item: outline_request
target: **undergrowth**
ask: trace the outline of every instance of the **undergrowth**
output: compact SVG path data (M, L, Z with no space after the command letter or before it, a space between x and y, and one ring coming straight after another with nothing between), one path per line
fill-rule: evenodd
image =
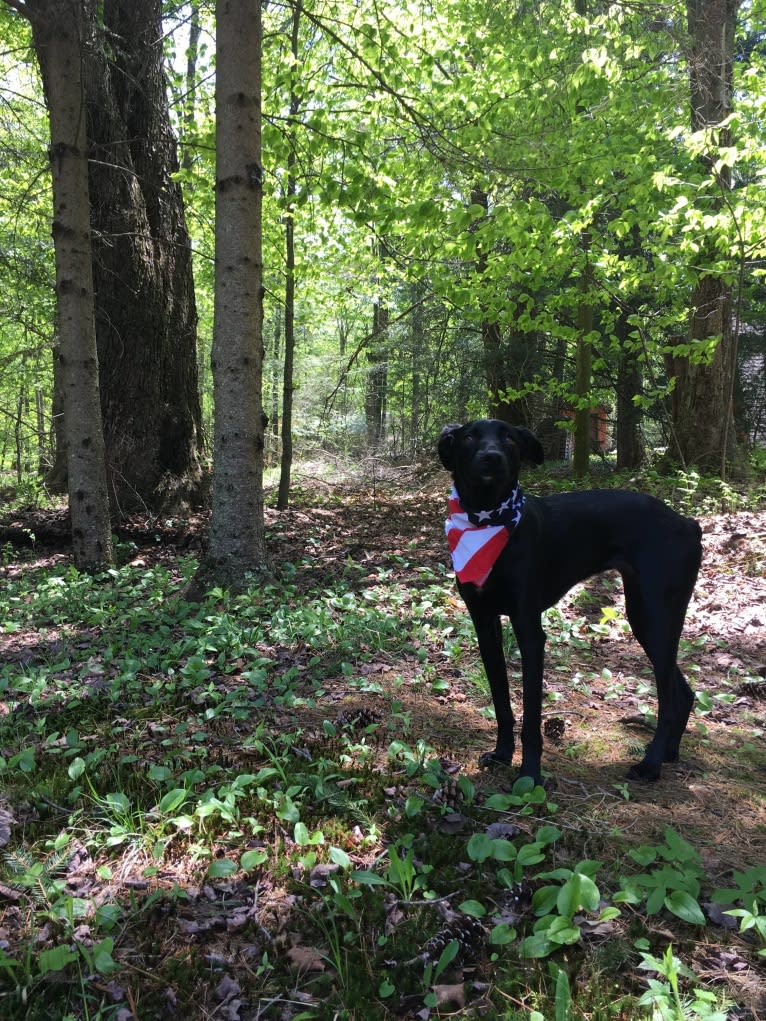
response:
M573 808L556 794L503 771L482 775L466 767L457 676L478 677L472 633L444 568L424 566L401 549L370 563L347 557L317 575L315 557L281 565L279 580L235 598L216 590L197 606L179 596L194 561L153 565L131 554L131 563L90 578L62 564L7 566L0 601L5 657L0 673L0 1015L5 1019L92 1018L377 1018L455 1014L516 1020L745 1018L726 986L706 981L699 948L733 966L762 971L766 935L766 865L710 876L692 836L661 825L650 840L603 820L632 794L624 783ZM552 613L546 625L551 638L551 670L565 672L583 629ZM621 623L608 616L586 626L590 642ZM603 678L608 700L619 679Z

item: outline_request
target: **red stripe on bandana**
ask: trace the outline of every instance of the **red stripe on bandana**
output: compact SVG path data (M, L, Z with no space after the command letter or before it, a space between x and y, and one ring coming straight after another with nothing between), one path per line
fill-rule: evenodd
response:
M449 516L445 523L445 530L455 572L460 582L474 584L481 587L486 581L509 538L508 528L503 525L474 525L462 507L456 491L452 489L449 500Z

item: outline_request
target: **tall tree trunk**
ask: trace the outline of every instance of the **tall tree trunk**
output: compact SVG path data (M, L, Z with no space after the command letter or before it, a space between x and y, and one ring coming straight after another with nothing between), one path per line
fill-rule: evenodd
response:
M511 421L513 416L507 406L504 395L508 387L505 371L505 357L501 330L496 322L483 317L481 323L481 335L483 352L484 372L488 395L488 412L491 417ZM489 196L481 187L473 187L471 194L471 203L482 207L485 213L485 218L489 216ZM480 279L486 272L488 267L488 255L480 242L477 246L476 270Z
M31 0L19 8L31 19L35 49L39 57L50 118L54 237L59 341L57 353L63 410L63 437L66 452L74 563L79 569L94 570L112 561L112 553L103 438L100 415L98 361L95 326L88 186L87 141L85 127L83 77L83 49L90 34L94 6L81 0Z
M380 297L375 299L373 306L372 336L366 357L368 365L365 383L365 415L367 443L371 449L377 450L385 440L387 423L388 360L389 356L388 345L389 310L384 298ZM384 263L387 255L385 244L381 243L378 253L381 263Z
M373 308L373 339L367 354L368 365L365 384L365 416L368 446L376 451L384 441L386 432L387 410L388 357L387 340L389 316L388 309L382 299L376 299Z
M300 21L302 9L301 0L295 0L292 13L291 34L291 81L289 105L289 149L287 159L287 201L284 219L286 272L285 281L285 310L281 461L277 503L277 510L284 510L288 508L293 452L292 422L294 383L295 317L295 272L294 201L297 189L295 170L297 159L297 130L296 119L300 109L300 97L296 88L296 77L298 66Z
M163 507L195 494L201 478L197 454L201 435L201 412L198 391L196 344L196 312L190 244L179 186L172 176L178 167L176 143L170 124L163 60L162 0L103 0L105 44L94 49L86 67L88 134L92 152L90 172L91 224L93 229L97 335L101 374L101 398L111 491L116 506L123 511L136 506Z
M635 352L631 349L629 337L630 327L627 321L630 309L621 311L617 326L617 334L620 341L617 387L616 444L618 469L638 468L644 460L644 447L641 431L642 410L632 398L641 394L643 381L641 363Z
M189 39L187 51L187 63L185 77L185 91L182 102L183 113L182 118L183 129L181 167L185 170L190 170L193 164L191 141L196 134L195 123L197 76L197 64L199 56L199 43L201 35L201 26L199 6L199 2L190 2L189 7Z
M617 389L616 400L617 404L615 438L618 469L638 468L642 464L645 455L644 442L641 429L643 418L643 410L633 399L643 393L643 368L640 356L641 347L631 336L633 328L630 322L631 316L637 311L638 299L620 305L616 326L616 333L619 345ZM622 253L627 257L637 257L641 250L640 230L635 225Z
M411 456L415 455L420 445L423 416L423 397L422 374L423 353L425 349L425 343L423 323L423 301L426 288L422 280L412 284L411 291L412 314L411 319L411 370L412 380L411 403L409 421L409 451Z
M216 266L214 335L212 356L215 409L213 497L209 566L221 583L237 588L246 584L250 572L263 570L266 560L264 537L262 480L265 421L262 408L263 318L261 112L261 0L218 0L216 9Z
M281 348L282 312L280 308L276 307L274 312L273 323L273 333L269 422L269 432L273 439L273 444L270 444L270 450L275 451L280 447L278 442L280 430L280 367L282 355ZM269 459L270 464L276 461L276 457Z
M574 417L574 436L573 473L576 478L582 478L588 474L591 448L591 415L590 398L592 371L592 350L589 335L593 329L593 311L590 294L592 279L592 274L589 256L590 236L584 232L582 242L585 261L580 285L581 293L577 317L577 331L575 392L578 399Z
M678 454L684 463L694 463L704 468L724 471L733 438L732 419L732 395L736 360L731 320L731 288L722 275L701 270L690 300L689 345L704 352L712 342L715 346L711 357L698 362L691 358L675 359L677 378L675 401L674 437ZM738 0L687 0L687 12L691 49L689 60L691 104L691 126L694 131L709 130L711 134L711 153L702 157L704 168L711 174L717 155L717 146L730 144L729 128L720 127L732 110L732 69ZM710 252L701 251L697 259L699 265L718 260L721 256L711 247ZM730 173L725 166L717 174L721 190L730 189Z

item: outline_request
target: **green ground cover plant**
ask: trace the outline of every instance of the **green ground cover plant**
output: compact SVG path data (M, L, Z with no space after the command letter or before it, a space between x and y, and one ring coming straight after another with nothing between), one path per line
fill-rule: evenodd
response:
M764 991L766 788L759 771L763 715L755 657L735 656L706 617L691 621L682 656L707 684L684 746L684 761L656 786L627 785L623 771L654 707L650 678L623 625L615 583L574 593L545 622L551 637L545 715L549 780L543 789L507 770L480 773L474 765L492 730L469 624L455 594L442 547L437 491L408 515L365 512L322 508L295 538L287 518L275 519L272 535L277 572L236 598L217 590L195 605L182 597L195 562L163 547L124 543L121 566L93 578L77 574L59 551L38 549L5 557L0 595L0 1016L4 1018L377 1018L442 1016L565 1019L757 1018ZM714 560L741 587L736 562ZM509 641L512 685L519 665Z

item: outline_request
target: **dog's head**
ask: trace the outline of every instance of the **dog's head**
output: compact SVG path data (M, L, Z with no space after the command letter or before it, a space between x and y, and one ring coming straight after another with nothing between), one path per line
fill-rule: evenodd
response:
M444 467L452 473L458 493L465 507L478 510L495 508L505 499L516 483L522 461L540 465L544 459L542 446L534 434L524 427L509 425L501 420L479 419L462 425L450 424L443 428L438 443L438 453Z

